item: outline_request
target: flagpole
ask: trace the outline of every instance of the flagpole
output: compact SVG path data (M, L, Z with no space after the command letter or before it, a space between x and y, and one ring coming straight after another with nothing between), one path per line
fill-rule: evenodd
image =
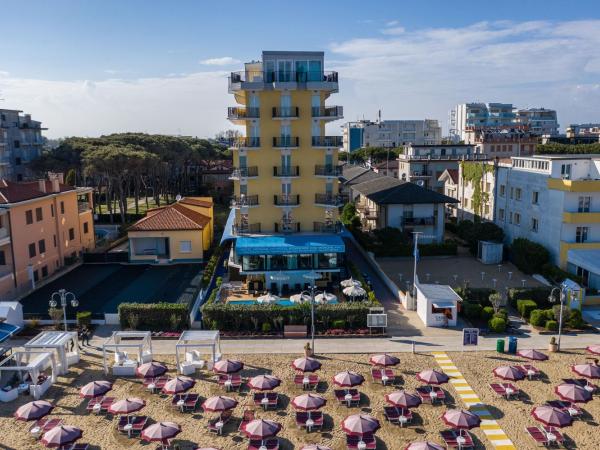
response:
M413 250L414 261L413 284L413 299L417 298L416 297L416 290L417 270L417 263L419 258L418 243L418 238L421 233L423 232L419 232L413 231L414 251Z

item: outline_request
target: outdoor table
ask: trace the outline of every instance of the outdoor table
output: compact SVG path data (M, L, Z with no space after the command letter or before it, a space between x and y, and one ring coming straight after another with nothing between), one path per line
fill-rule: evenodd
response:
M102 406L101 403L95 403L92 408L92 412L94 412L96 414L100 413L101 411Z
M176 404L180 409L183 413L184 406L185 404L185 400L182 398L178 400Z
M384 385L389 381L389 377L388 376L384 374L383 376L382 374L382 382Z
M259 448L259 450L268 450L266 446L265 445L261 445Z
M456 441L460 449L466 442L466 439L462 436L458 436L456 439Z
M130 436L131 438L131 432L133 428L133 424L129 423L128 422L125 426L124 424L123 430L127 432L129 438Z
M345 395L344 398L348 404L349 407L351 404L352 399L352 395L348 393L348 394Z
M227 391L229 391L231 389L232 383L230 379L228 379L223 382L225 383L223 383Z
M527 375L531 381L532 377L536 375L536 372L530 369L528 369L527 371Z
M31 435L37 438L38 437L40 436L42 432L42 428L39 426L34 426L30 431Z
M568 414L573 417L578 415L580 413L577 410L571 407L570 406L567 410Z
M155 383L151 383L147 385L148 390L150 390L153 394L156 389L156 385Z
M269 400L266 396L261 399L261 403L265 409L265 411L268 407Z
M592 392L593 393L595 389L594 388L594 387L588 384L587 383L584 387L585 390L589 392Z
M217 434L220 435L222 434L222 430L224 425L224 422L221 420L220 420L215 423L215 427L217 430Z
M507 398L510 399L510 397L514 392L513 388L507 387L506 386L505 391L507 395Z
M555 434L549 432L545 434L549 442L555 442L556 440L557 439Z
M313 426L314 426L314 422L311 418L307 419L305 423L308 430L310 432Z
M401 427L408 422L408 418L406 416L402 415L401 414L398 418L398 423L399 423Z
M305 387L310 384L310 381L309 377L306 376L302 379L303 387Z
M433 404L437 398L438 397L436 392L432 389L429 393L429 395L432 401Z
M357 447L357 448L361 450L365 450L367 446L365 442L361 440L361 441L358 442Z

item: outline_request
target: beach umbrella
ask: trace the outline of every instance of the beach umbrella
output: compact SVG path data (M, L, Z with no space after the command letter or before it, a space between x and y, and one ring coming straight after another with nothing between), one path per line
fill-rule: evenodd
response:
M421 399L416 395L408 393L403 390L399 390L385 395L386 402L394 406L404 408L418 407L421 403Z
M500 366L493 369L494 375L504 380L516 381L521 380L525 378L525 374L522 370L517 368L513 366Z
M294 303L300 303L311 302L311 298L310 295L306 294L295 294L290 296L290 301Z
M587 347L586 346L586 351L592 354L596 355L600 355L600 345L591 345Z
M48 448L59 448L78 440L82 435L82 430L74 426L60 425L51 429L44 434L41 440L42 444Z
M326 404L326 400L322 397L315 394L310 393L297 396L292 400L292 405L297 409L305 411L316 410L321 408Z
M551 406L544 405L542 406L538 406L533 409L531 413L534 418L540 422L548 426L562 427L567 426L571 424L573 420L570 414L567 412Z
M165 394L177 394L188 390L194 386L195 382L192 378L184 376L177 376L177 377L169 379L165 384L161 391Z
M318 444L310 444L302 447L301 450L332 450L330 447Z
M166 440L171 439L181 432L181 427L177 424L173 422L157 422L147 427L142 431L141 436L142 440L149 442L161 442Z
M335 301L337 301L337 296L331 293L324 292L319 294L315 297L315 301L318 303L331 303Z
M219 412L235 408L239 402L231 397L223 396L214 396L208 398L202 403L202 407L205 412Z
M426 441L421 441L417 442L414 442L405 447L405 450L445 450L446 448L438 444Z
M97 397L102 396L112 389L112 383L104 380L98 381L93 381L87 384L80 389L80 397L85 398L93 398Z
M344 280L340 282L340 285L345 288L348 287L355 286L359 286L359 288L362 284L361 282L350 277L349 279Z
M358 373L349 371L345 371L339 373L334 376L334 384L341 387L353 387L362 384L364 381L364 377Z
M51 403L43 400L37 400L25 404L18 408L14 414L14 417L18 420L28 421L31 420L36 420L50 413L54 407Z
M225 359L214 363L214 369L213 367L214 372L219 373L234 373L239 371L245 366L241 361Z
M443 384L448 382L449 378L445 373L435 370L424 370L416 375L417 379L422 382L428 384L433 384L438 385Z
M273 274L269 276L269 279L273 281L287 281L291 278L290 277L281 271L278 272Z
M292 362L292 367L297 370L304 372L314 372L320 369L322 365L320 361L310 357L302 357L297 359Z
M269 391L274 389L281 384L281 380L275 376L269 375L259 375L254 377L249 380L248 385L251 389L263 391Z
M571 368L572 371L577 374L584 377L594 379L600 378L600 367L594 364L588 363L589 364L584 364L572 365Z
M141 410L145 406L146 402L139 398L126 398L128 399L119 400L111 404L108 409L108 412L114 415L122 414L125 415Z
M548 356L540 351L531 349L532 350L518 350L517 355L527 359L541 361L547 360Z
M158 377L162 375L167 372L167 367L161 363L152 361L147 363L141 364L136 370L136 375L141 378L153 378Z
M480 417L473 413L469 411L463 410L447 410L442 416L443 422L450 427L461 430L474 428L479 426L481 422Z
M375 417L365 414L355 414L345 418L341 424L342 429L346 434L356 436L361 436L366 433L373 433L380 428L380 423Z
M354 298L355 297L361 297L365 295L366 295L366 290L359 286L350 286L343 289L343 293L347 296Z
M260 419L256 419L246 423L242 426L242 430L249 439L255 439L255 440L268 438L276 435L281 429L281 425L278 423L270 420Z
M272 304L278 302L280 299L280 297L269 292L265 295L261 296L257 298L257 302L260 304Z
M566 383L563 383L555 387L554 391L561 399L570 402L585 403L592 400L592 393L584 388L578 385Z
M397 357L391 355L385 354L377 354L370 357L369 361L372 365L379 366L385 366L383 367L393 366L397 365L400 361Z

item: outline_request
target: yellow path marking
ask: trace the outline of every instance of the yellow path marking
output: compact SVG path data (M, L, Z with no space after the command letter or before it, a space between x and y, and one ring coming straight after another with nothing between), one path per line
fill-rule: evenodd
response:
M438 364L442 369L450 378L450 382L454 387L458 395L468 408L482 419L480 427L488 440L490 441L495 450L516 450L515 446L498 424L489 411L465 379L464 377L445 352L432 352Z

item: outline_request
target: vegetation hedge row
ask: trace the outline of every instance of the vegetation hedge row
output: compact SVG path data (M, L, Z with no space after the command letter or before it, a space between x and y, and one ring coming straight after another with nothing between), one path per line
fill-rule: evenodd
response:
M527 274L531 274L542 273L544 266L550 262L550 253L544 246L524 238L516 238L511 245L511 257L513 262L517 267L518 269Z
M466 288L460 287L455 289L457 293L465 302L474 303L478 304L482 306L492 306L489 299L491 295L497 292L496 290L488 288Z
M487 222L464 220L458 222L456 226L452 226L448 229L456 233L459 237L467 242L469 247L470 252L474 255L477 253L478 245L478 241L485 241L502 242L504 237L503 229L491 222Z
M551 292L551 288L547 287L541 287L537 288L513 288L508 290L508 296L509 304L514 307L517 307L517 301L522 299L526 299L533 300L537 304L538 308L547 308L551 306L549 302L548 298Z
M209 259L203 271L202 282L202 286L207 287L208 286L216 269L216 266L223 252L223 247L219 246L214 249L213 253Z
M520 315L525 319L529 319L530 315L532 311L538 308L538 306L536 302L530 299L522 299L517 301L517 309Z
M162 302L160 303L124 303L120 304L118 310L121 328L126 329L134 329L154 331L179 331L189 328L189 313L187 304L167 303Z

